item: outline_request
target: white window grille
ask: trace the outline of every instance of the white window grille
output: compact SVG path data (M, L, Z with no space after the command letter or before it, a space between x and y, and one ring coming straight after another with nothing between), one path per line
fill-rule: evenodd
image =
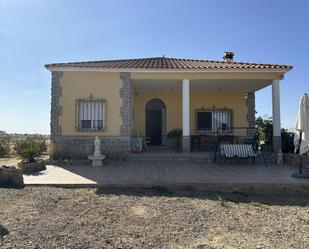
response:
M96 99L91 96L89 98L81 99L76 100L76 129L79 131L102 131L106 129L105 121L106 107L106 101L102 99Z
M225 133L231 132L232 126L232 111L230 110L197 110L196 114L197 133L211 133L219 131L220 132L227 132Z

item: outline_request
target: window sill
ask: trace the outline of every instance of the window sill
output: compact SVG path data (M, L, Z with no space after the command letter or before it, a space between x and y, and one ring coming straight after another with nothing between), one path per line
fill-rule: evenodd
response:
M106 132L107 131L106 127L105 129L97 130L84 130L76 129L76 132L85 133L89 133L102 132Z

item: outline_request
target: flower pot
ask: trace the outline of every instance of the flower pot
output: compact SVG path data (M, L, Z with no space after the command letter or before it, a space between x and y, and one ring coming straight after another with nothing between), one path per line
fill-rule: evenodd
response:
M23 187L24 185L24 183L21 169L17 167L9 166L2 165L1 167L0 165L0 186L7 187Z
M46 170L46 165L45 161L41 160L42 161L28 162L22 162L18 163L18 168L19 166L22 170L22 172L26 174L31 173L36 173L41 171Z
M138 153L142 152L142 138L137 137L133 137L131 141L131 151L134 153Z
M167 147L168 149L177 150L178 148L178 138L176 137L170 137L172 138L167 138Z

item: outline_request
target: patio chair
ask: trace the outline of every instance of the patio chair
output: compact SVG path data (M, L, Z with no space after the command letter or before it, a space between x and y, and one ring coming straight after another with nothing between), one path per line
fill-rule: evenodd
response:
M218 156L220 165L221 167L223 158L234 159L234 158L241 159L251 159L254 164L255 162L256 157L260 155L262 157L265 167L267 167L267 163L264 155L259 149L258 137L257 134L252 138L250 138L243 141L243 143L239 144L227 144L221 141L220 136L218 142L217 146L217 150L215 154L215 160L216 162Z
M220 144L220 167L222 164L222 159L223 157L232 159L234 158L243 159L250 158L254 164L255 160L256 154L254 150L253 151L253 146L250 144Z
M148 137L143 137L142 140L142 145L148 153L149 152L150 152L148 145L150 142L150 138Z

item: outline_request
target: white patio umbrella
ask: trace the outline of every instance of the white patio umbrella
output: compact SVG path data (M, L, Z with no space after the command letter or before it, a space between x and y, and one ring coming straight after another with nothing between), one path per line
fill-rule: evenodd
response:
M309 150L309 98L307 93L305 93L301 98L299 104L299 110L296 121L294 127L297 130L301 133L300 149L299 154L304 154L308 152Z
M309 152L309 98L307 93L306 93L302 95L302 96L299 103L299 110L296 121L294 127L299 133L300 135L300 139L299 144L300 148L299 150L300 156ZM293 176L298 177L309 177L309 175L307 174L302 174L302 165L301 160L300 158L299 173L293 174Z

